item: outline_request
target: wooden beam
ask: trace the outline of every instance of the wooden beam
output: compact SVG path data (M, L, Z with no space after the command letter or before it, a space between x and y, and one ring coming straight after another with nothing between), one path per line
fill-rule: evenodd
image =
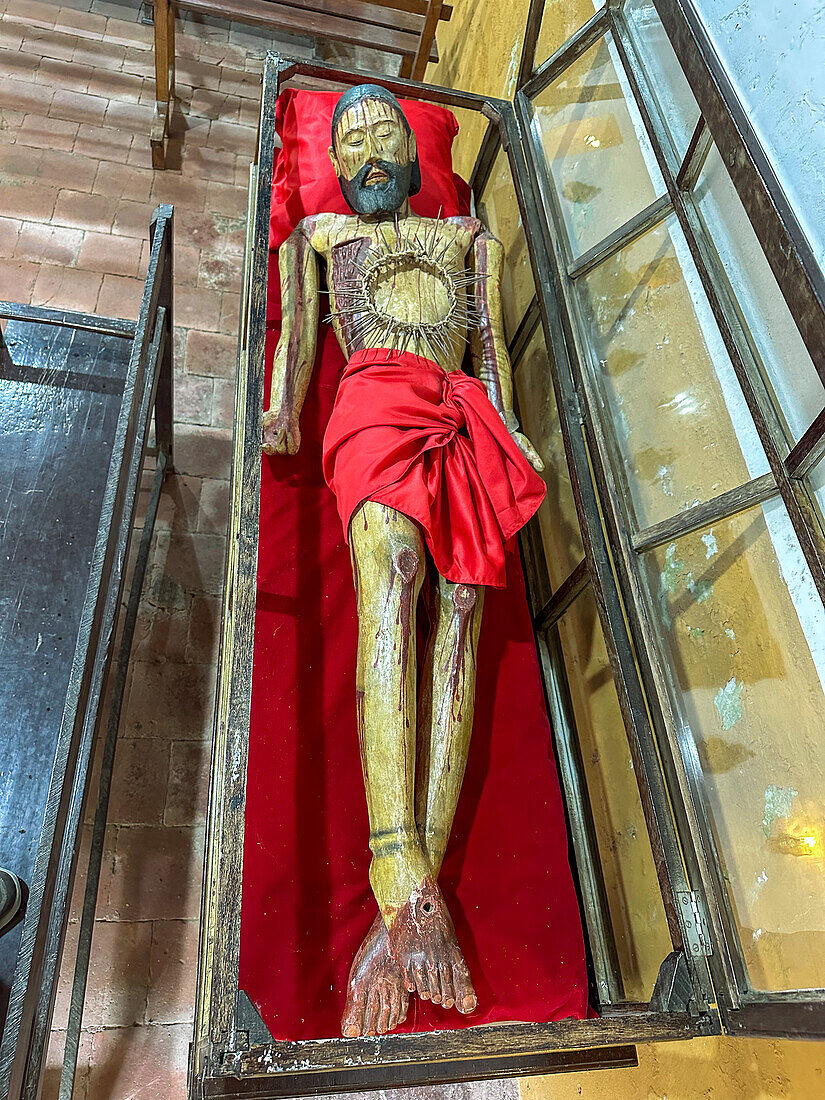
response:
M823 409L814 420L791 451L786 460L786 467L791 477L801 478L807 475L820 461L825 450L825 409Z
M371 3L396 10L401 10L423 16L427 14L428 0L370 0ZM452 5L444 3L442 7L440 18L445 21L449 21L452 17L453 9Z
M290 7L310 12L332 15L336 15L367 24L374 24L388 28L408 31L418 36L422 29L427 11L428 0L420 0L420 11L410 11L404 6L397 8L396 4L405 5L405 0L394 0L394 3L378 3L374 0L264 0L264 3L288 3Z
M288 33L364 46L386 53L415 56L418 46L419 36L413 32L376 24L363 23L349 15L339 15L299 8L277 0L182 0L177 5L178 9L229 20L281 30ZM434 61L439 60L434 41L428 59ZM347 5L351 14L353 5Z
M695 505L641 530L631 536L632 548L639 553L652 549L668 541L679 538L738 514L777 495L779 490L773 473L769 472L700 504Z
M534 618L534 627L537 632L548 629L555 625L561 617L591 581L590 575L586 559L582 559L561 585L555 591L545 605Z
M442 0L429 0L428 7L412 67L412 80L423 81L428 61L434 42L437 27L441 14Z
M174 10L168 0L155 0L154 10L155 107L150 130L150 140L153 169L161 169L165 168L165 147L168 134L171 105L171 96L174 85Z

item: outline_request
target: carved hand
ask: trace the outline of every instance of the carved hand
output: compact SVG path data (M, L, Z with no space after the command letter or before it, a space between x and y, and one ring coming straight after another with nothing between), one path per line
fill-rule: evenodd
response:
M263 435L262 442L264 454L273 455L293 455L297 453L300 447L301 437L300 429L297 417L287 415L283 411L269 410L263 414Z
M531 442L522 432L514 428L508 428L511 437L535 470L540 473L544 470L544 463L540 456Z

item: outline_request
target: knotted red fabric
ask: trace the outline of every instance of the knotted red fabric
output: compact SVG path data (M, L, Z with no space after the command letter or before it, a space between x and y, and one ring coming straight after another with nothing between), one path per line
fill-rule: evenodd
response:
M452 582L504 588L506 584L505 544L533 515L544 497L545 485L513 440L479 380L459 370L449 372L425 357L384 348L356 351L345 367L324 439L323 466L325 479L335 494L346 539L354 510L366 499L389 506L418 522L438 573Z

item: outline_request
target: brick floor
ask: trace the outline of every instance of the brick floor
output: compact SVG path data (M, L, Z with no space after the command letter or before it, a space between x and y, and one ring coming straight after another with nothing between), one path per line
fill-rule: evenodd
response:
M178 33L178 96L189 127L183 146L183 171L152 172L148 139L153 96L151 29L136 22L136 7L109 5L108 15L31 0L0 0L0 298L136 317L146 267L148 223L154 204L171 201L175 205L176 415L181 461L163 497L136 637L112 792L75 1095L78 1100L131 1100L144 1097L183 1100L193 1011L208 765L228 499L235 342L248 165L255 141L254 112L261 68L260 51ZM43 1100L56 1098L68 1004L67 973L58 994ZM81 882L77 885L65 956L72 961Z

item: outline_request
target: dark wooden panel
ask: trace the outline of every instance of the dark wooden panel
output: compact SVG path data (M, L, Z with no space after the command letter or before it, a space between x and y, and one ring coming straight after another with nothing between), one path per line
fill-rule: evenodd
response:
M115 336L17 321L8 323L0 353L0 712L3 716L3 751L0 760L0 865L9 867L30 882L46 811L56 747L81 620L128 361L132 342ZM20 926L0 939L0 1021L4 1019L20 938Z
M418 33L400 27L398 19L388 20L384 24L363 22L354 14L334 14L329 10L311 10L275 0L183 0L178 5L179 9L249 24L276 28L289 33L365 46L385 52L414 56L418 43ZM428 56L431 61L438 61L437 49L434 42ZM334 0L330 0L328 8L334 7Z
M448 1060L436 1063L413 1062L394 1068L389 1079L385 1067L378 1063L355 1071L342 1065L346 1056L341 1052L342 1069L327 1073L307 1072L301 1075L301 1095L333 1094L384 1089L389 1082L392 1088L448 1084L556 1073L582 1073L600 1069L635 1068L638 1064L636 1049L632 1044L579 1050L549 1051L519 1059L491 1053L483 1058ZM267 1078L212 1078L205 1083L203 1093L205 1100L286 1100L293 1095L294 1082L274 1076ZM335 1041L344 1049L344 1041Z

